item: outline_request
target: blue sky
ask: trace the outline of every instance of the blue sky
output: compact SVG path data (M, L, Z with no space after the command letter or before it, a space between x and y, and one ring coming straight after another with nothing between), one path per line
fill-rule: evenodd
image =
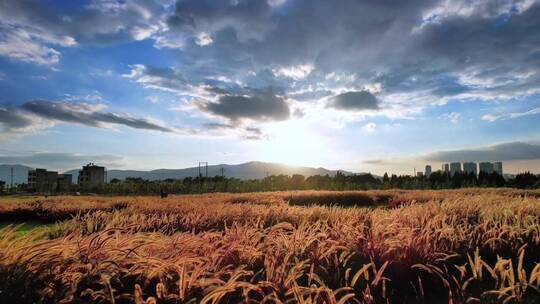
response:
M71 169L91 160L111 168L151 169L189 167L206 160L210 163L238 163L255 160L356 171L409 173L429 162L437 169L443 161L504 161L506 172L540 171L540 1L356 1L233 0L229 1L149 1L121 0L55 1L2 0L0 4L0 163L23 163L33 166Z

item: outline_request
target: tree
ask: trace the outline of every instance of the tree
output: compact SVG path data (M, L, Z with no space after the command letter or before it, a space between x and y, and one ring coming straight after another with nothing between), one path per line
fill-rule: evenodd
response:
M305 178L303 175L298 174L294 174L291 178L290 183L292 188L295 189L300 189L304 188Z

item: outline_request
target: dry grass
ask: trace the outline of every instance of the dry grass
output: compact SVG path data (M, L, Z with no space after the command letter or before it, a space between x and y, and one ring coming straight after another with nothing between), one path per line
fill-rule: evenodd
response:
M109 303L535 303L540 301L540 200L537 191L497 190L474 190L453 191L277 192L246 194L215 194L172 197L163 200L149 197L54 197L40 203L40 213L73 217L48 230L19 236L13 226L0 231L0 302L86 303L90 302ZM16 210L34 210L36 198L2 204L0 214L7 214ZM351 208L352 203L371 208Z

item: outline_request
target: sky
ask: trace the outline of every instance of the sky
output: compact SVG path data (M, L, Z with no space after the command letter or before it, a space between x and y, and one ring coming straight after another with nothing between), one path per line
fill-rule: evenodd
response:
M480 0L387 1L203 0L116 0L58 1L0 0L0 163L16 163L56 169L73 169L91 161L112 168L147 169L195 167L201 160L212 164L262 161L363 172L411 174L429 163L436 169L446 161L504 161L505 172L540 171L540 1Z

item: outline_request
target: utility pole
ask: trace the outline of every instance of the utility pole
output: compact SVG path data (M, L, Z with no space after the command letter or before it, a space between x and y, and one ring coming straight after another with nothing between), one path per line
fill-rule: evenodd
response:
M224 169L222 166L221 171L221 176L223 179L224 175Z
M199 192L202 193L202 180L201 165L205 165L205 176L207 179L208 175L208 162L199 162L198 168L198 172L199 176L198 175L199 183Z
M13 188L14 170L13 166L12 165L10 169L11 177L10 188Z

